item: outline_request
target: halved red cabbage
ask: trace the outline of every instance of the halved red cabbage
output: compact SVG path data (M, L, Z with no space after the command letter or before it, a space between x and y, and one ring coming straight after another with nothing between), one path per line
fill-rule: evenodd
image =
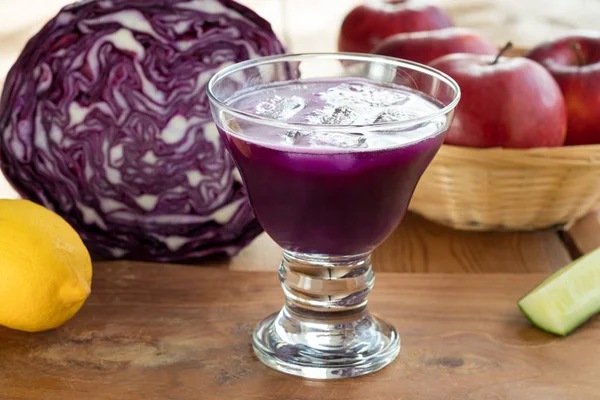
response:
M67 6L29 42L8 75L0 104L0 161L3 172L20 194L57 212L76 228L91 250L105 257L171 261L197 258L216 253L234 254L262 231L249 206L241 181L211 119L205 89L208 80L220 67L251 58L283 53L284 49L267 22L246 7L229 0L96 0Z

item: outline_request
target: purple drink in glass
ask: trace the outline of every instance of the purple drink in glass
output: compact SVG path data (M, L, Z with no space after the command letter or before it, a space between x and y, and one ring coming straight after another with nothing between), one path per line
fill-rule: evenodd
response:
M284 250L279 276L287 299L284 308L260 323L253 337L254 350L262 362L275 369L304 377L326 379L356 376L375 371L390 363L399 352L400 340L394 327L368 313L366 304L374 279L369 255L397 226L404 216L417 182L441 145L459 98L459 88L450 78L430 68L413 63L377 56L340 54L280 56L247 62L229 67L215 75L208 88L214 119L246 186L253 209L263 228Z
M315 133L310 130L286 132L270 131L268 126L246 125L237 135L232 128L222 134L245 181L252 182L247 188L255 212L262 226L283 249L295 252L328 255L352 255L370 252L394 230L404 215L418 180L442 143L445 118L430 121L405 135L385 133L364 136L351 130L347 133ZM376 85L362 79L316 80L294 84L259 87L230 100L231 107L259 115L275 115L288 122L335 122L345 117L347 123L370 123L383 119L389 121L426 116L442 108L436 101L404 88Z

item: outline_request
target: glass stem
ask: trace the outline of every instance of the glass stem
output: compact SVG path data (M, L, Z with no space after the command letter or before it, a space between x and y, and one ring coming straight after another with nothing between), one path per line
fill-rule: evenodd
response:
M270 367L288 373L314 379L325 379L344 378L362 375L378 370L389 364L398 354L400 347L400 339L396 330L386 322L370 314L367 310L367 296L373 287L374 279L370 253L350 256L320 256L284 251L279 273L286 300L283 310L270 316L259 324L253 335L254 350L260 360Z
M286 297L286 308L293 316L323 319L330 319L336 315L340 317L344 315L350 319L358 319L366 311L367 297L374 284L374 275L372 270L370 253L352 256L328 257L295 253L284 251L283 258L279 272L281 284Z

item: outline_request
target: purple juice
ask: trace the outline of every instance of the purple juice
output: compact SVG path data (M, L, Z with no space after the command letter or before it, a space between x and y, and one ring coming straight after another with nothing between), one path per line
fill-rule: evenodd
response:
M354 255L371 251L389 236L404 216L417 182L443 142L444 116L390 130L389 123L431 116L443 108L436 101L419 93L400 86L377 84L365 79L352 78L305 80L254 87L246 92L239 92L227 102L234 109L296 125L295 129L247 122L239 118L226 121L226 132L221 132L244 180L256 215L265 230L280 246L289 251L326 255ZM366 131L361 126L381 126L378 132ZM331 131L323 129L323 125L332 125ZM311 128L311 123L321 126Z

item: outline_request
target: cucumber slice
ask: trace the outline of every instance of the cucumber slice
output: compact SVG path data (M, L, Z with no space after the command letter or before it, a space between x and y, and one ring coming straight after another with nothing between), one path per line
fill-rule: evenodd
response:
M557 271L529 293L518 301L518 306L531 322L537 327L547 332L561 336L566 336L594 315L600 311L600 248L574 261L565 267Z

